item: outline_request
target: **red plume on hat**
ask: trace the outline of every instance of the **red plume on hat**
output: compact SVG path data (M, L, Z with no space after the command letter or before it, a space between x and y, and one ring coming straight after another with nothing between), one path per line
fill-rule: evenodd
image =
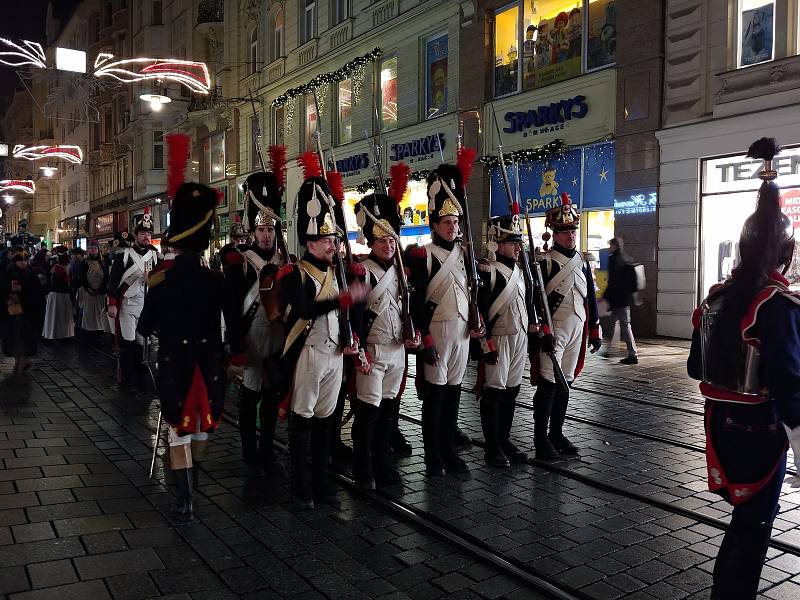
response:
M171 202L179 186L184 182L186 165L190 154L191 139L189 135L181 133L172 133L164 137L167 145L167 194Z
M388 191L388 196L395 200L399 205L407 189L411 171L410 167L405 162L398 162L390 167L390 174L391 180L390 187Z
M342 203L344 199L344 190L343 177L340 171L330 170L327 173L327 181L330 193L337 202Z
M272 171L277 180L278 185L281 189L285 188L286 176L286 153L287 151L285 146L279 145L270 145L268 151Z
M563 205L567 205L571 204L571 200L569 194L566 192L562 192L561 196L562 204Z
M308 151L303 153L298 157L297 161L303 172L304 179L308 179L312 177L321 177L321 167L317 156L313 151Z
M456 166L462 175L463 185L466 188L472 172L474 162L477 156L477 152L474 148L462 147L457 152Z

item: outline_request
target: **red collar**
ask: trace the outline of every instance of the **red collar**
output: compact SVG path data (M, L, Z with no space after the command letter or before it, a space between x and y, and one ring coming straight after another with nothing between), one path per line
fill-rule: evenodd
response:
M772 280L789 287L789 281L782 275L778 271L774 271L769 274L768 278Z

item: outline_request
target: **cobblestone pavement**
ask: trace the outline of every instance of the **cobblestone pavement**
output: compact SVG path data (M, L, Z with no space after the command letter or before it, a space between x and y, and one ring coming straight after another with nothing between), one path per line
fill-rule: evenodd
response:
M464 598L545 598L503 569L480 560L365 496L339 491L340 506L299 513L290 511L284 477L249 477L239 459L238 436L231 423L223 423L202 466L197 523L173 529L164 518L170 500L169 479L159 458L154 481L147 478L158 404L148 395L125 395L116 390L109 357L74 345L46 346L28 377L10 378L10 361L0 361L0 598L26 599L115 598ZM522 569L567 584L580 597L637 599L707 598L713 561L728 513L726 505L705 491L701 399L685 372L685 342L642 343L640 366L620 366L616 359L591 358L573 393L567 432L582 449L579 459L500 470L485 467L478 445L464 450L472 475L430 481L423 476L418 404L412 378L404 396L402 427L415 447L414 455L400 460L405 485L388 490L392 497L485 546ZM800 492L785 489L762 582L763 599L800 599ZM461 428L481 439L476 399L466 391L475 384L472 367L465 378ZM525 450L532 447L532 411L519 407L513 436ZM533 390L525 383L519 400L529 404Z

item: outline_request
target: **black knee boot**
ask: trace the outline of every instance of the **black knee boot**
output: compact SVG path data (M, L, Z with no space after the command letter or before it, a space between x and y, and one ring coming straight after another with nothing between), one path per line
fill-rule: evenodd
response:
M341 436L341 427L345 408L347 391L347 382L343 380L334 411L330 417L331 421L331 430L329 434L329 438L331 442L330 455L335 463L349 464L353 460L352 449L343 442Z
M133 370L134 384L137 390L142 392L147 390L149 376L147 373L147 367L144 363L144 346L135 342L134 346L133 363Z
M171 520L176 525L188 523L193 520L193 479L192 475L193 469L191 468L176 469L172 471L176 489L176 501L171 510Z
M290 491L293 504L299 508L314 508L314 504L308 478L308 448L312 422L312 418L305 418L291 412L289 424L290 482Z
M427 476L444 476L444 465L440 447L440 441L443 405L446 400L446 386L426 383L426 392L422 404L422 430ZM452 427L448 435L452 436Z
M461 385L446 385L445 400L442 405L442 414L440 430L440 452L445 466L445 470L449 472L460 473L464 473L469 471L467 464L456 453L454 447L454 440L457 427L458 414L460 402Z
M536 457L542 459L556 459L560 457L558 452L547 437L548 427L553 407L555 391L555 384L540 378L533 401L534 405L534 441L536 452Z
M336 501L336 488L330 481L328 475L328 468L331 456L331 431L334 426L333 415L325 418L312 417L311 430L312 482L312 492L315 503L332 503Z
M122 373L122 384L127 388L132 389L136 387L137 383L136 379L137 363L137 358L136 354L137 344L132 341L121 340L119 348L120 360L120 369Z
M528 458L528 454L520 450L510 441L510 436L516 405L516 399L519 393L520 386L505 389L501 394L499 416L499 425L500 445L503 451L511 462L518 463L524 463Z
M489 387L485 387L482 392L480 403L480 412L481 422L485 443L485 460L489 466L504 468L510 467L509 460L500 447L500 396L504 391Z
M413 449L411 445L407 440L399 428L400 408L400 400L390 399L392 403L392 425L389 442L389 448L394 452L402 456L411 456ZM381 405L387 400L383 399Z
M241 385L239 395L238 416L243 460L250 467L259 467L258 448L256 434L257 405L260 398L260 393Z
M769 545L772 527L772 522L756 524L734 525L733 520L725 534L716 559L713 574L713 583L710 600L754 600L757 596L761 573Z
M399 408L399 402L393 398L383 398L380 403L373 441L373 469L376 485L380 487L389 486L401 483L400 474L390 461L390 442L395 424L394 416Z
M261 393L261 401L259 413L260 420L259 443L258 453L260 462L265 471L272 468L276 461L276 457L273 445L275 430L277 423L280 399L278 393L274 390L270 388L262 388Z
M378 416L379 408L357 399L353 406L354 412L354 418L351 433L353 445L353 478L359 487L370 490L375 489L376 484L373 469L373 447L376 423Z
M569 396L569 389L565 390L560 389L555 392L552 413L550 421L549 439L551 443L561 455L570 456L578 455L578 450L563 434L563 427L566 415Z

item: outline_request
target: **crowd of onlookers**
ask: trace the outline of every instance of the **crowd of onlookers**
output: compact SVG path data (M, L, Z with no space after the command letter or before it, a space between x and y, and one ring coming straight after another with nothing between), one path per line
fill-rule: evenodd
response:
M7 236L4 244L0 249L0 333L3 354L15 359L15 374L28 370L40 340L71 340L77 335L95 335L112 331L112 324L107 315L106 288L116 246L108 246L102 250L96 241L89 242L87 250L58 245L48 249L47 243L27 234L23 223L17 236Z

